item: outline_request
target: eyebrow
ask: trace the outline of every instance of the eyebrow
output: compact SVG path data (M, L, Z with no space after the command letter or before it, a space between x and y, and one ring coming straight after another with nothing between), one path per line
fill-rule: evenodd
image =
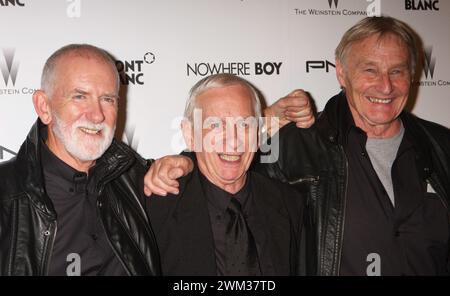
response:
M361 67L368 66L376 66L378 65L374 62L370 61L364 61L366 62L362 62L357 66L363 66ZM398 63L400 64L393 65L392 68L394 68L403 67L408 68L408 63Z
M84 95L88 94L88 92L78 88L76 88L75 87L74 92L79 93Z
M106 94L102 94L101 97L112 97L118 99L119 99L119 95L118 94L108 93L104 93ZM86 95L90 93L88 92L78 88L76 88L75 87L74 92L84 95Z

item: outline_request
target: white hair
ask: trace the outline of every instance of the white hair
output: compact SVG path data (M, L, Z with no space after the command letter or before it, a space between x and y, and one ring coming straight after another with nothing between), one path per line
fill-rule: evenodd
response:
M202 93L208 90L213 88L224 87L234 85L240 85L248 89L252 95L253 103L254 115L258 120L261 116L261 106L260 99L258 93L254 87L246 80L238 76L231 74L222 73L208 76L204 78L199 81L191 88L184 112L184 117L188 119L189 121L193 122L193 114L197 104L197 97Z
M47 60L43 68L41 79L41 89L50 96L52 94L55 81L56 67L59 60L62 57L69 54L76 54L81 56L94 57L99 59L110 65L111 65L113 71L116 78L117 91L120 86L120 78L116 66L114 59L104 50L95 46L88 44L69 44L59 49L52 54Z

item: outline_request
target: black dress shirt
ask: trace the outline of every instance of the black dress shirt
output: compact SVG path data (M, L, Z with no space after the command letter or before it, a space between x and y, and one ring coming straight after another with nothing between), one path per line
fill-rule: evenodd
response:
M344 147L348 162L348 179L342 257L340 275L436 275L445 273L447 260L449 253L449 222L446 209L435 193L427 193L427 186L422 171L421 164L417 163L418 153L407 127L392 167L392 179L395 198L395 208L391 202L388 195L374 169L365 148L367 137L363 131L355 126L349 110L347 110L346 125L347 134L344 140Z
M230 218L226 211L229 205L231 198L236 198L241 205L244 216L248 226L255 240L260 266L262 266L262 272L269 270L269 274L273 273L273 268L268 255L266 248L262 242L267 238L260 216L257 211L253 200L253 195L251 191L251 177L249 172L247 176L245 184L242 189L235 194L229 193L213 184L204 176L200 173L200 177L203 190L207 200L208 208L214 240L217 271L217 275L226 275L226 243L225 238L226 228Z
M74 264L80 263L80 275L126 275L126 272L108 242L96 209L97 196L95 189L95 167L89 171L89 175L74 169L61 160L51 152L45 144L41 142L41 154L46 191L52 202L57 215L57 229L49 267L49 275L77 275L77 269Z

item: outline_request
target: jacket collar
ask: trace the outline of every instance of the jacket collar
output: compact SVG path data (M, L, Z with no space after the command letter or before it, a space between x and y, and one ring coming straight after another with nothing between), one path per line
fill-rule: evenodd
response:
M51 216L55 217L54 209L50 200L45 191L44 179L42 170L41 153L40 143L45 136L47 127L38 118L30 130L25 141L22 145L17 155L17 175L14 177L19 181L21 190L28 193L33 203L42 211ZM97 162L95 167L98 187L100 187L121 174L133 164L135 159L135 152L125 144L113 140L112 144Z
M327 103L324 109L320 114L317 120L317 127L322 136L330 143L342 145L345 143L350 127L355 125L348 105L346 96L344 91L342 91L330 99ZM423 177L426 178L432 169L431 167L430 146L426 136L422 130L418 125L418 119L413 115L406 111L404 111L399 115L405 129L405 136L414 147L417 157L419 168L423 168Z
M340 93L332 97L327 103L323 111L319 115L317 122L318 129L321 133L329 142L334 143L338 143L342 145L346 141L346 137L350 128L354 125L354 121L350 111L344 91L341 91Z

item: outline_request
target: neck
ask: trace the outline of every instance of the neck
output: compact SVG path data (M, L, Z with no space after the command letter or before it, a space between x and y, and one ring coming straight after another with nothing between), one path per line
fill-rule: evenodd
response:
M401 127L401 123L400 119L397 119L391 123L383 125L365 126L364 127L359 126L362 130L366 132L368 138L375 138L380 139L391 138L398 134L400 131Z
M52 134L49 129L47 141L46 139L45 143L51 152L68 165L80 172L88 173L89 169L95 165L95 160L91 161L82 161L74 157L68 152L66 150L61 142L57 139L53 133Z
M231 183L222 182L222 181L215 178L212 175L208 174L206 169L201 163L198 164L199 170L208 181L225 191L231 194L234 194L241 190L244 187L247 175L246 173L236 180Z
M215 184L218 186L225 191L226 191L231 194L235 194L241 190L244 186L245 185L246 175L244 175L241 179L232 184L225 184L222 186L218 184Z
M393 137L399 133L401 128L401 119L397 118L390 122L385 124L373 124L369 123L361 118L360 118L359 114L355 114L354 115L352 111L353 118L356 126L363 130L367 135L368 138L376 138L380 139L389 138Z

